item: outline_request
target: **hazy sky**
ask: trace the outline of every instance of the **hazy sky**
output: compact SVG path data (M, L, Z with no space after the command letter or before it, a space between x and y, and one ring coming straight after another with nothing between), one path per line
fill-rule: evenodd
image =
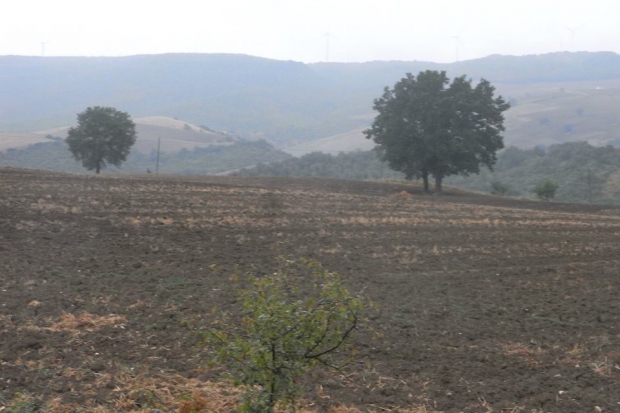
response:
M493 54L523 55L562 51L620 51L620 0L422 0L147 0L0 0L0 55L93 56L114 56L176 52L203 53L240 53L277 59L309 62L326 61L415 60L447 62L481 57ZM328 54L326 35L330 33Z

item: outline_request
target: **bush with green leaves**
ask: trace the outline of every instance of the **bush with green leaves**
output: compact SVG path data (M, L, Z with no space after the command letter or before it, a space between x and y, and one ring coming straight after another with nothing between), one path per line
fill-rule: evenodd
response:
M490 192L494 195L504 196L508 190L508 187L504 184L498 181L493 181L491 184L491 189L493 190Z
M274 273L263 276L248 273L246 277L232 276L234 280L242 282L243 288L238 288L241 317L236 323L231 314L219 314L211 327L201 331L203 342L211 351L212 362L225 367L236 383L246 388L242 411L249 412L273 412L277 405L294 410L297 400L302 392L301 378L318 366L341 369L356 356L350 342L351 335L364 323L360 312L370 303L360 295L349 292L337 274L326 270L317 261L302 259L294 261L279 259L280 266Z
M559 185L549 179L538 184L535 189L535 193L539 199L543 200L548 201L554 198Z
M41 411L41 404L39 400L29 394L25 394L17 391L14 395L14 399L0 408L0 411L4 411L7 413L32 413L36 412ZM7 410L3 410L6 408Z

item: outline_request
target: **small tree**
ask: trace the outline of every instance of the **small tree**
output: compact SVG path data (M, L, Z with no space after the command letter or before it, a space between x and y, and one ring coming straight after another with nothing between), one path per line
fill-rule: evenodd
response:
M238 384L247 387L242 412L272 412L278 403L285 407L294 407L301 390L299 378L317 365L339 369L344 365L336 360L336 356L345 353L352 355L348 341L361 322L360 314L365 302L360 296L351 294L344 286L338 275L324 270L318 262L309 260L288 261L282 260L280 269L274 273L263 277L252 276L244 281L245 288L239 290L242 315L240 323L230 322L226 313L208 329L202 332L205 344L214 350L212 354L214 363L225 365ZM307 288L298 288L305 283Z
M546 181L539 183L536 187L534 191L539 199L543 200L548 201L554 198L556 194L556 192L559 187L560 186L548 178Z
M128 114L109 107L101 107L97 106L88 108L78 115L78 125L69 129L67 140L70 150L76 160L81 161L83 166L88 170L94 170L98 174L108 163L119 167L126 160L131 148L135 144L136 138L135 125Z
M491 193L494 195L504 196L508 190L508 187L504 184L499 181L493 181L491 184Z

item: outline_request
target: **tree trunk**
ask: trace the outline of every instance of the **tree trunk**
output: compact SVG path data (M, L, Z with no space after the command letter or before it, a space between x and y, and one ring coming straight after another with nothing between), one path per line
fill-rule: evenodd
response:
M424 184L424 190L427 194L428 193L430 192L429 187L428 172L424 171L422 174L422 176Z
M435 192L441 194L442 192L442 183L443 177L439 176L435 177Z

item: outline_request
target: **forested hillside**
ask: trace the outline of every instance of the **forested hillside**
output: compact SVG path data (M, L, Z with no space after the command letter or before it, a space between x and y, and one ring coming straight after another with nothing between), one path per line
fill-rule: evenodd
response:
M364 180L369 179L404 179L403 174L393 171L383 162L379 161L374 151L356 151L358 152L342 153L335 155L314 152L300 157L269 164L261 163L254 167L242 169L235 174L241 176L285 176L334 178Z
M596 203L620 203L620 151L612 146L594 147L583 141L550 146L546 151L541 148L526 150L510 147L500 153L494 172L482 168L481 174L468 177L453 177L447 180L449 184L480 191L491 191L491 182L500 182L508 187L507 195L532 197L535 186L546 179L550 179L559 184L556 200L567 202L588 202L590 198Z
M0 56L0 132L19 131L33 132L48 128L72 125L78 112L95 105L112 106L135 117L159 115L179 118L248 139L264 138L281 149L337 135L345 137L368 126L372 118L372 100L380 96L385 86L392 86L408 72L416 73L422 70L446 70L450 77L465 74L476 81L484 76L514 105L507 113L506 143L522 147L582 140L604 144L619 137L615 131L620 130L620 119L612 109L620 105L620 56L613 53L571 53L565 52L534 56L494 56L449 64L413 61L409 62L321 63L309 65L290 61L279 61L243 55L209 54L175 54L120 57L36 57Z
M523 150L516 147L510 147L499 153L498 160L493 172L483 168L480 174L467 177L455 176L446 179L446 184L483 192L491 192L491 183L499 182L508 187L507 195L534 198L533 189L541 182L549 178L560 185L555 200L567 202L588 202L590 198L594 203L620 203L620 152L611 146L595 147L585 142L576 142L550 146L547 150L540 147L529 150ZM403 175L390 170L388 166L379 160L373 150L334 155L314 153L280 162L241 170L238 175L253 176L307 176L352 179L404 179Z
M279 61L243 55L209 54L168 54L121 57L34 57L6 56L0 57L0 91L0 131L20 129L31 131L52 127L71 125L77 113L89 105L113 106L134 116L158 115L182 118L195 124L201 124L247 138L265 138L282 144L314 139L350 129L347 116L338 114L344 101L351 98L339 85L321 76L305 64L289 61Z

